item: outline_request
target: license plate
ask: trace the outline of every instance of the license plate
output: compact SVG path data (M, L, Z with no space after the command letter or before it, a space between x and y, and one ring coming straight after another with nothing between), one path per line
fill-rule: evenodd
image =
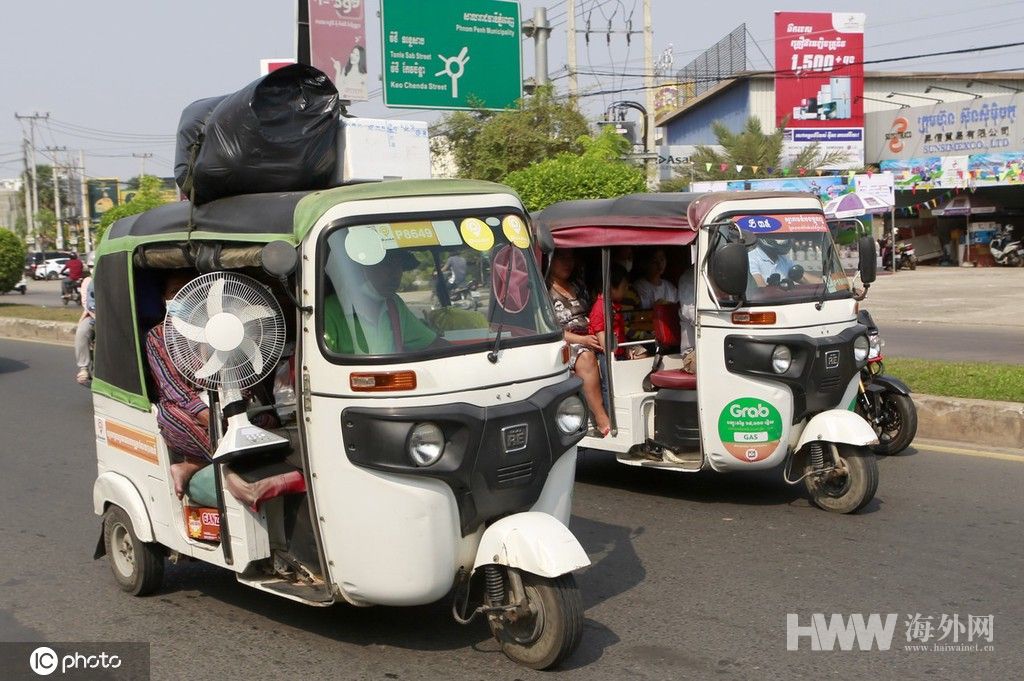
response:
M528 428L527 424L519 424L502 428L502 440L505 453L510 453L523 450L527 447L528 435Z

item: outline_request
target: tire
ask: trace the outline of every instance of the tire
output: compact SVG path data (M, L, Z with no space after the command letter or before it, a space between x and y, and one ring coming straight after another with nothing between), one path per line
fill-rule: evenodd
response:
M59 275L54 272L50 272L45 275L46 280L55 280L57 279Z
M898 454L907 448L911 443L916 435L918 423L916 409L910 396L890 391L886 391L879 394L881 416L879 424L871 423L879 438L879 444L871 447L876 454L887 455L893 455Z
M164 570L164 555L159 545L152 543L144 543L138 539L128 514L119 506L110 506L104 515L103 524L103 533L105 549L115 579L122 590L136 596L144 596L152 593L160 587Z
M570 656L580 644L583 628L583 609L582 600L573 575L569 573L553 579L522 572L521 576L527 597L537 614L525 621L518 622L514 628L496 617L489 620L492 633L501 645L503 653L513 662L535 670L544 670L558 665ZM520 640L535 634L535 640L522 644L516 640L517 635ZM539 634L535 630L538 616L541 622Z
M837 513L847 514L854 513L862 509L874 498L878 484L878 471L876 457L870 448L841 444L837 444L841 460L846 464L848 474L829 481L822 481L812 475L805 478L805 484L812 503L819 508Z

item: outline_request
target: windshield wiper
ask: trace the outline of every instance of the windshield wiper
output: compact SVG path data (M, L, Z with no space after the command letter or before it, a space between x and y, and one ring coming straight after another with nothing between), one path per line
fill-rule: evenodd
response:
M505 306L507 299L511 274L515 258L510 255L508 264L506 268L503 284L504 289L500 303L495 304L490 313L488 320L487 328L489 329L493 321L493 316L500 305L501 309L505 312ZM499 323L494 344L491 350L487 355L487 359L493 364L497 364L500 345L501 335L503 331L503 325L505 320L504 315L500 323ZM492 273L493 271L493 260L492 262Z
M834 244L830 244L826 251L825 257L822 268L822 289L821 296L815 305L816 310L820 311L823 307L828 292L827 277L831 270L831 266L835 248Z

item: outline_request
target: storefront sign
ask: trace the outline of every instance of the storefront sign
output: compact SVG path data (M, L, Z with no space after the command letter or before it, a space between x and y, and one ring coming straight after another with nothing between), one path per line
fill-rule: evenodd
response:
M778 127L811 128L863 128L863 49L865 15L859 13L775 12L775 63L778 71L775 80L776 102L776 123Z
M349 101L367 101L367 67L364 12L365 0L308 0L310 51L311 65L328 75L338 89L340 98Z
M1014 94L1005 96L949 102L911 108L870 113L866 116L867 158L870 163L891 159L908 159L939 156L955 156L1024 150L1024 128L1018 122L1018 117L1024 113L1024 94Z
M825 170L846 170L864 167L864 148L863 139L864 132L862 128L786 128L783 133L783 144L781 158L782 164L791 165L808 146L817 145L821 159L832 156L838 160L830 163L824 163L820 167Z
M894 206L894 176L890 173L874 173L870 175L839 175L804 177L694 182L690 191L701 193L708 192L737 191L751 190L756 191L805 192L816 194L825 203L832 199L855 192L864 196L872 196L886 206Z

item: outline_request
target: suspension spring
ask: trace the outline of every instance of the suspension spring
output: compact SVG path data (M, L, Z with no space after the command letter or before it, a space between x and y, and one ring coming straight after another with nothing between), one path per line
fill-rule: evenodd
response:
M504 581L500 569L494 565L486 565L484 568L487 597L491 606L498 606L503 604L505 599L505 592Z
M824 453L822 445L820 442L817 441L810 443L809 448L810 463L813 470L818 471L822 470L824 467Z

